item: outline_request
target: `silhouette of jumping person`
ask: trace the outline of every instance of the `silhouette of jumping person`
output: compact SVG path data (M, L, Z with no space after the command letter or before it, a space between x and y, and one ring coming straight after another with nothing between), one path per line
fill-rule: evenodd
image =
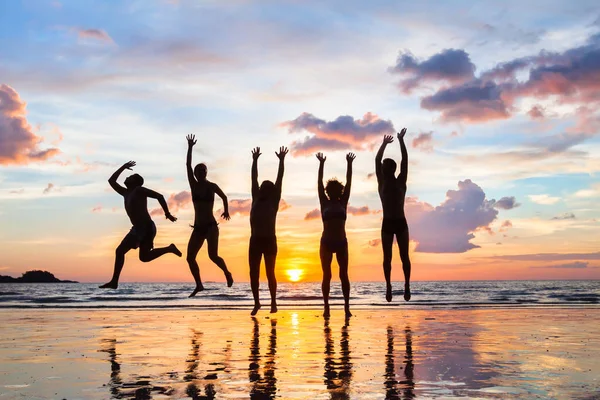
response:
M158 201L165 213L165 217L174 223L178 219L169 213L168 206L162 195L142 186L145 180L138 174L129 175L124 181L125 187L121 186L116 180L125 169L130 169L137 164L133 161L129 161L123 165L109 178L108 182L115 191L124 197L125 210L133 226L116 249L114 271L111 281L99 287L116 289L124 263L126 253L130 250L139 248L139 259L143 262L149 262L167 253L172 253L181 258L182 254L172 242L168 247L154 248L154 239L156 235L156 227L148 212L147 205L147 199L152 198Z
M323 224L323 231L320 243L320 259L323 272L322 289L324 304L324 311L323 316L327 318L330 314L329 300L330 284L332 276L331 265L334 253L339 266L339 272L344 300L346 318L351 316L349 305L350 286L348 272L348 243L346 235L345 226L347 215L347 207L350 195L352 176L352 163L356 157L354 153L348 153L346 157L347 163L346 182L345 186L336 179L330 179L324 188L323 181L323 173L326 157L321 153L317 153L315 157L319 160L318 181L318 193Z
M404 300L409 301L411 297L410 284L411 263L409 256L409 230L404 211L405 196L407 189L408 163L408 154L404 139L407 128L403 128L397 135L401 150L402 156L399 176L395 176L397 166L395 161L389 158L382 160L383 154L387 145L393 142L393 135L385 135L375 159L375 165L379 195L382 203L383 213L383 219L381 233L381 239L383 251L383 266L386 283L386 298L387 302L392 302L391 269L393 239L395 234L405 277Z
M196 142L194 134L186 136L188 143L186 163L187 176L190 187L195 213L195 218L192 232L188 244L186 259L197 286L188 297L192 297L204 289L200 276L200 272L196 257L206 239L208 246L208 253L210 260L218 266L224 272L228 287L233 286L233 279L231 274L228 270L225 261L218 254L219 229L213 214L214 199L215 193L223 200L224 211L221 216L226 220L230 220L227 197L217 185L207 180L207 166L200 162L192 171L192 150Z
M282 146L275 154L279 159L279 164L277 178L275 183L268 180L263 181L259 188L258 179L258 159L261 154L259 146L252 150L252 156L253 160L251 172L252 188L252 202L250 215L251 235L249 245L249 260L251 287L254 300L254 308L250 315L255 315L261 307L259 296L259 287L260 265L262 257L264 257L266 272L271 299L271 313L277 312L276 296L277 284L275 274L275 267L277 251L276 226L276 218L281 197L282 185L284 170L284 158L288 152L287 148Z

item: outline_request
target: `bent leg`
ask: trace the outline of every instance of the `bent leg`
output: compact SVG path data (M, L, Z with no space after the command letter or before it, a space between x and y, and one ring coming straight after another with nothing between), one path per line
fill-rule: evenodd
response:
M262 253L256 249L251 239L249 247L249 257L250 279L251 288L254 300L254 308L251 315L255 315L261 307L259 296L259 288L260 266L262 255Z
M128 233L123 239L115 251L115 259L113 275L111 281L105 284L100 286L100 288L107 288L118 289L118 283L121 272L124 265L125 255L128 251L136 247L136 238L132 235Z
M392 248L394 235L381 231L381 241L383 252L383 266L384 274L386 282L386 300L391 303L392 300L391 272L392 266L391 264L392 260Z
M344 247L339 250L336 254L336 258L338 262L339 268L339 275L341 283L345 306L345 314L347 318L353 315L350 312L349 300L350 294L350 286L348 270L349 259L348 252L348 246L347 243Z
M405 279L405 283L404 300L409 301L411 297L410 286L411 264L409 254L409 232L407 228L401 235L397 236L398 245Z
M330 290L330 284L332 276L331 266L333 255L322 243L320 246L320 257L323 274L322 287L322 291L324 303L324 311L323 316L327 318L330 316L329 298Z
M210 259L214 263L223 271L227 280L227 286L231 287L233 283L233 279L231 274L228 270L225 261L218 254L219 235L219 231L218 227L214 226L209 232L207 238L208 250L208 254Z
M189 297L193 297L200 291L204 290L200 275L199 266L196 260L197 255L203 244L205 239L203 235L200 235L195 229L191 235L188 243L186 259L196 284L195 288Z
M270 312L273 313L277 312L276 295L277 287L277 283L275 275L276 254L265 254L265 262L266 272L268 283L271 299L271 308Z

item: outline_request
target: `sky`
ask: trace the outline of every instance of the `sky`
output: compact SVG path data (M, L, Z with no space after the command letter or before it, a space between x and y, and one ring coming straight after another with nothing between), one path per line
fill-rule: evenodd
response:
M158 212L156 246L175 243L185 252L194 217L185 172L186 134L197 135L192 161L208 165L208 179L218 184L230 199L231 221L220 220L220 252L237 281L247 281L251 148L260 145L259 179L275 180L278 146L289 146L277 230L279 245L277 276L283 282L295 275L304 281L320 281L319 240L322 231L316 187L319 151L326 155L325 178L345 178L345 153L356 152L347 230L350 247L350 280L383 281L380 229L382 217L374 171L374 155L384 136L406 127L409 165L406 211L411 237L412 280L533 279L600 279L600 176L600 5L595 1L420 1L374 1L133 0L129 1L57 0L18 0L0 4L0 274L18 276L29 269L47 269L60 278L93 283L110 280L115 248L130 228L121 197L110 188L106 180L122 163L134 159L147 187L163 193L178 221L172 224ZM125 282L194 282L184 259L169 255L144 265L130 252L121 279ZM203 248L198 256L203 281L225 281ZM394 251L392 279L404 280L398 250ZM396 140L384 154L400 162L400 150ZM215 215L220 215L221 201L215 199Z

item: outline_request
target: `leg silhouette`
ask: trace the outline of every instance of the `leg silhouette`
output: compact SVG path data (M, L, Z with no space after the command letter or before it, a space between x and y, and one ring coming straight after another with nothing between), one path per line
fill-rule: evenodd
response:
M336 258L338 262L339 268L339 275L341 283L344 300L344 304L345 314L346 318L351 317L349 301L350 295L350 286L348 270L348 250L347 246L344 248L339 250L336 254Z
M264 256L265 260L266 272L268 283L271 299L271 308L270 313L276 313L278 309L277 308L276 297L277 287L277 283L275 275L276 254L270 254Z
M321 263L323 274L322 287L322 291L324 303L324 311L323 316L327 319L330 315L329 297L330 291L330 284L332 276L331 267L332 260L334 255L322 245L320 247L320 255Z
M220 257L218 253L219 237L219 232L218 228L213 228L209 233L207 237L208 250L208 254L211 261L217 265L224 273L227 280L227 286L230 287L233 285L233 279L231 274L228 270L225 261Z
M196 284L195 288L189 297L193 297L200 291L204 290L204 288L201 280L199 266L196 260L197 255L203 244L205 239L203 235L198 234L196 230L194 230L191 235L188 244L186 259Z
M388 233L382 232L381 236L383 253L383 266L384 274L386 282L386 300L391 303L392 300L391 272L392 266L392 248L394 235Z
M408 302L411 298L410 283L411 268L411 264L409 256L409 232L406 228L405 232L398 236L397 235L398 244L405 280L405 284L404 299Z

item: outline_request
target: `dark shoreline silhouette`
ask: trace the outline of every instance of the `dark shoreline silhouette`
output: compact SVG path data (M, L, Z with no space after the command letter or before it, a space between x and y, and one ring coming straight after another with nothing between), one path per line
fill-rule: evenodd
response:
M37 270L31 270L23 273L21 277L15 278L8 276L0 275L0 283L78 283L80 282L68 280L61 280L57 278L51 273L47 271Z

